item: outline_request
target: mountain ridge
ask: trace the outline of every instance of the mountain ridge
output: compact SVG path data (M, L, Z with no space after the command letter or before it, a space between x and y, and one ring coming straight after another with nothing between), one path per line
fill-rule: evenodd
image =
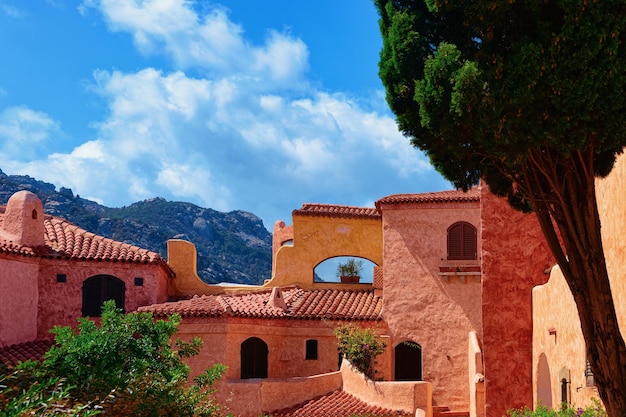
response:
M188 202L168 201L161 197L151 198L118 208L111 208L73 194L71 189L54 185L25 175L7 175L0 169L0 205L4 205L15 192L22 190L31 191L41 199L46 213L64 218L77 226L94 233L156 252L166 259L167 253L166 243L168 239L185 239L195 244L198 256L197 263L198 274L203 281L209 283L228 282L242 284L262 284L271 274L272 237L259 217L252 213L240 210L222 212L209 208L204 208Z

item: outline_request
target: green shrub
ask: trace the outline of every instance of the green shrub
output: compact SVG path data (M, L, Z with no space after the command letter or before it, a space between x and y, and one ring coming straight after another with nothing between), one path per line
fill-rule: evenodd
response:
M370 328L361 328L353 324L345 324L339 326L334 329L334 333L338 340L338 349L348 361L362 373L371 378L374 376L373 361L374 358L384 352L387 343Z
M599 400L595 399L592 399L593 404L584 409L580 407L575 408L571 404L563 403L559 409L550 409L541 404L537 404L534 410L530 410L527 406L519 409L512 409L508 410L507 415L511 417L607 417L607 415Z

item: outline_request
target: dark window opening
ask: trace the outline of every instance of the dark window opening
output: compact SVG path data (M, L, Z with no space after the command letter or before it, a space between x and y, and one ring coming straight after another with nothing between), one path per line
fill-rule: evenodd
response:
M97 275L84 280L82 288L83 295L82 312L82 317L101 317L102 305L106 300L114 300L117 308L125 310L125 284L122 280L110 275Z
M413 342L402 342L395 347L394 352L395 363L394 370L394 377L396 381L418 381L422 380L422 351L421 346Z
M311 339L306 341L306 350L305 359L308 360L317 360L318 358L318 341L313 339Z
M563 378L561 381L561 402L564 403L569 403L568 383L567 379Z
M38 214L36 209L33 209L32 212L32 219L36 219L38 218Z
M475 227L466 222L459 222L452 225L448 230L448 238L447 242L448 246L448 260L473 260L477 259L477 232Z
M251 337L243 342L241 345L241 379L258 378L268 378L268 353L269 353L267 344L259 338Z
M59 283L65 283L67 281L67 277L66 274L57 274L56 277L56 282Z
M140 277L135 277L134 280L134 285L137 286L143 286L144 282L144 278Z

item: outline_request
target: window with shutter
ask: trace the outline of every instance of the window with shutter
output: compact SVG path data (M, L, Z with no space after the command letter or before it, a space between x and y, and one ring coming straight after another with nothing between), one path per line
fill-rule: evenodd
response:
M473 260L477 259L477 235L476 228L472 225L466 222L458 222L449 227L447 244L448 248L448 260Z

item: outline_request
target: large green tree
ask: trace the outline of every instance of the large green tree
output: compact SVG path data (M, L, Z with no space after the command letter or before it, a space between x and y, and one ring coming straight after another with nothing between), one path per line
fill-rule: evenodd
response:
M383 45L380 62L380 75L387 92L387 100L403 133L410 138L413 145L425 151L434 166L459 188L467 189L483 178L494 193L507 197L515 208L535 212L551 250L563 273L577 305L583 333L600 396L610 416L626 416L626 347L619 329L603 251L595 191L595 177L607 176L626 143L626 78L626 3L622 0L426 0L375 0L379 13Z

